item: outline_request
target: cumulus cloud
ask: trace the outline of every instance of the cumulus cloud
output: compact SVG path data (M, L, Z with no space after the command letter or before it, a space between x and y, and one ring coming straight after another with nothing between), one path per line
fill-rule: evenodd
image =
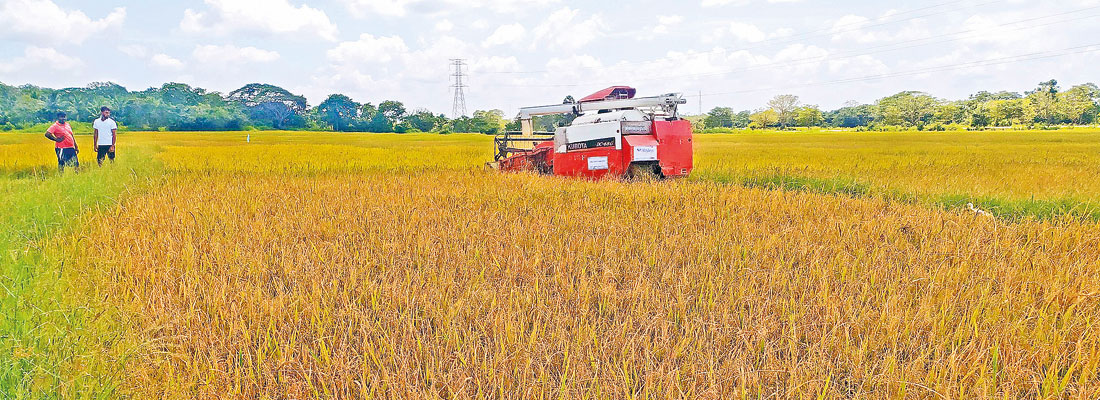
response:
M841 73L845 76L873 76L887 73L891 70L884 62L870 55L863 55L859 56L851 57L828 61L828 70L832 73Z
M175 70L180 70L184 68L184 65L182 61L166 54L160 53L152 56L149 62L152 66L164 69Z
M790 36L794 32L788 28L779 28L769 33L754 24L744 22L734 21L726 24L715 29L708 35L702 36L702 41L706 43L717 42L723 42L731 39L738 42L751 43L757 43L772 39Z
M482 54L484 47L444 34L427 35L412 43L408 43L399 36L378 36L363 34L357 40L342 42L326 53L327 64L316 69L306 84L296 89L303 93L321 98L329 93L344 93L360 101L379 101L383 99L401 99L422 105L426 102L437 106L441 95L446 92L445 78L449 73L449 58L466 58L469 66L469 72L476 77L481 73L520 70L519 60L514 57L486 56Z
M669 33L671 28L678 26L683 23L685 19L683 16L675 15L670 15L664 16L657 16L658 24L651 30L655 34L665 34Z
M998 47L1023 49L1042 48L1051 45L1051 35L1046 34L1046 28L1032 29L1019 29L1021 25L1015 24L1006 25L1004 21L1013 21L1027 18L1025 14L1015 13L1003 13L998 15L975 15L968 18L963 24L970 30L981 33L977 35L970 35L964 38L965 43L980 45L992 45Z
M520 43L525 38L526 30L522 24L516 23L499 26L483 43L483 46L488 47Z
M92 19L82 11L65 9L50 0L0 0L0 33L0 37L18 37L38 43L59 44L82 43L90 37L106 30L120 27L125 20L127 12L125 7L116 8L109 14L99 19ZM48 27L43 25L48 21Z
M305 5L295 6L287 0L203 0L207 7L205 11L185 10L183 18L180 23L180 27L184 32L193 33L223 35L239 31L247 31L271 34L303 34L315 36L325 40L333 41L337 40L338 28L322 10Z
M450 21L445 19L438 21L435 25L435 30L442 32L448 32L454 29L454 24Z
M407 52L408 48L403 39L398 36L376 37L368 33L363 33L357 41L342 42L336 47L327 52L327 56L330 61L340 64L371 63L387 63Z
M703 7L709 7L731 5L745 5L751 2L748 0L702 0L701 5Z
M746 23L733 22L727 27L728 31L736 40L748 42L759 42L766 39L767 35L755 25Z
M376 14L386 16L402 16L406 15L410 6L420 1L415 0L342 0L345 5L351 12L357 16L364 16L370 14Z
M199 45L194 50L192 54L196 61L206 65L214 64L221 65L238 65L252 63L263 63L276 61L281 57L278 52L260 49L253 47L239 47L232 45Z
M599 59L590 55L585 54L581 55L575 55L567 57L554 57L547 61L545 65L548 71L578 71L582 69L598 69L604 66L603 62Z
M750 0L702 0L701 4L703 8L704 7L709 7L733 5L741 6L742 5L746 5L753 2ZM777 4L782 3L797 3L803 0L766 0L767 3Z
M531 46L532 50L541 46L563 50L576 50L607 35L608 25L600 14L591 14L587 18L579 17L581 10L565 7L552 13L538 26L533 29L534 40Z
M27 46L24 50L23 56L0 62L0 72L9 73L22 71L30 69L47 69L55 71L70 71L77 70L85 65L82 61L74 57L59 52L54 48L31 46Z
M846 15L834 21L830 31L834 42L865 43L869 43L887 39L883 34L865 29L871 23L871 19L862 16L854 15Z
M435 14L450 13L460 9L476 9L499 13L513 13L519 11L541 8L561 1L559 0L341 0L353 15L360 17L375 15L394 17L402 17L411 13L420 14Z
M469 71L475 75L485 73L505 73L519 71L522 67L518 59L514 56L490 56L486 57L478 57L469 62Z
M122 53L130 57L135 58L141 59L148 56L148 50L145 46L136 44L129 44L125 45L120 45L116 47Z

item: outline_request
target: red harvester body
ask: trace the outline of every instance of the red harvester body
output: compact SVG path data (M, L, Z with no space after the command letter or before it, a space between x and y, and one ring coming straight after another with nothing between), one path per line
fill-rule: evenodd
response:
M495 166L502 171L534 171L561 176L589 178L650 176L664 178L685 177L693 170L693 137L690 123L678 117L676 112L677 106L685 102L680 94L676 94L634 99L635 89L628 87L620 86L606 89L583 99L579 102L521 109L519 118L523 127L523 133L506 133L496 138L497 151ZM571 125L558 128L556 132L537 135L532 130L532 118L539 115L571 114L577 115Z

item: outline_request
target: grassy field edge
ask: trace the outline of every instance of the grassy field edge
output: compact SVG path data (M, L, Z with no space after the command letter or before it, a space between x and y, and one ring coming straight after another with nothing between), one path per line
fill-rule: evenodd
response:
M112 326L118 321L110 316L116 311L103 305L99 299L76 295L86 289L66 278L73 271L67 271L75 244L83 239L80 230L90 216L113 209L126 198L161 185L163 167L156 161L151 148L141 148L122 154L118 164L101 169L87 164L82 171L6 178L7 191L0 196L8 206L0 212L4 227L0 232L0 248L4 257L0 264L0 308L3 315L0 326L0 397L9 399L90 398L112 398L117 395L118 381L124 370L116 354L121 334Z

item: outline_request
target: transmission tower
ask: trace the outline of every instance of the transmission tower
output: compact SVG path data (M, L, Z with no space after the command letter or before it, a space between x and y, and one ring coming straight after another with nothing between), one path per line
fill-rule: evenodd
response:
M454 90L454 94L452 118L456 118L467 115L467 110L464 92L466 87L464 69L466 65L464 59L451 59L451 64L454 68L453 76L454 82L452 86Z

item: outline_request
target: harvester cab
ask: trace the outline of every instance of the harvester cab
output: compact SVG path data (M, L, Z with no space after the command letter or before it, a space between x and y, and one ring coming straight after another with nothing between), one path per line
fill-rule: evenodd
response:
M534 171L553 175L588 178L649 176L662 178L685 177L693 170L693 142L691 124L677 115L678 106L687 102L680 93L649 97L635 98L636 89L623 86L615 86L600 91L573 103L521 108L517 118L521 126L521 132L507 132L496 137L495 144L497 149L493 166L501 171ZM534 116L574 114L576 117L570 125L557 128L555 132L534 132Z

